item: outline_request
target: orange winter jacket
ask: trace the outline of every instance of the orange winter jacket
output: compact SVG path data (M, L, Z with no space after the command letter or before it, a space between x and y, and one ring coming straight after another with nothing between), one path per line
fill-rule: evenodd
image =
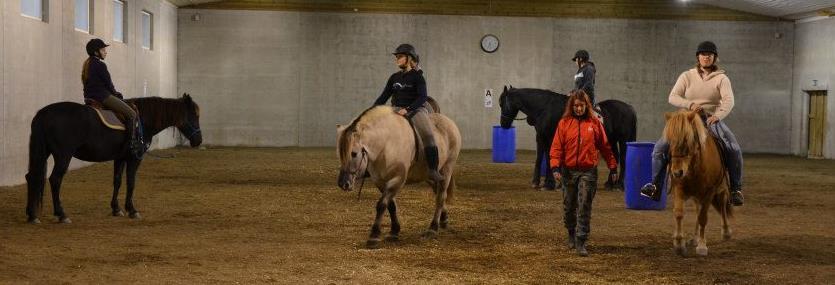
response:
M569 116L561 118L553 140L550 151L550 164L551 168L561 167L574 170L585 170L592 169L597 167L599 154L601 151L607 163L609 170L617 170L617 162L611 150L603 127L599 120L595 117L580 119L573 116Z

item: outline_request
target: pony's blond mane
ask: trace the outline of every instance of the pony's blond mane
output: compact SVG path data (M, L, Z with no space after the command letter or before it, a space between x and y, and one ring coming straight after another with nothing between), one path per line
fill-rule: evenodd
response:
M692 150L700 148L704 143L707 137L707 131L701 121L698 117L690 118L691 112L682 110L669 114L664 131L664 135L670 146L671 153L690 153Z

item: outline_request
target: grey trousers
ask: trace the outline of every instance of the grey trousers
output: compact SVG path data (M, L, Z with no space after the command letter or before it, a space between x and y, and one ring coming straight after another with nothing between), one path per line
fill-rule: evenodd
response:
M564 189L563 195L564 203L564 223L569 232L574 231L578 239L587 240L590 230L590 223L593 199L595 195L597 187L597 168L583 171L579 170L566 170L563 177Z
M127 125L134 121L137 115L135 111L126 103L120 99L112 95L110 95L103 100L102 105L128 118L128 122L124 122Z
M423 143L424 148L429 147L437 147L434 139L434 125L431 120L429 115L433 110L429 103L425 103L421 108L417 109L415 114L410 120ZM404 108L395 107L395 111L398 111Z

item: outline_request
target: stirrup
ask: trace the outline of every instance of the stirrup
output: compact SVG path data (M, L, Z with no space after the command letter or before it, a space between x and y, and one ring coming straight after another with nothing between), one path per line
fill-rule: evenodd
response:
M641 196L652 199L652 200L657 201L655 202L660 201L661 196L659 191L656 186L652 183L648 183L641 187L640 192Z
M744 197L741 190L736 190L738 191L731 191L730 203L734 206L742 206L744 203Z

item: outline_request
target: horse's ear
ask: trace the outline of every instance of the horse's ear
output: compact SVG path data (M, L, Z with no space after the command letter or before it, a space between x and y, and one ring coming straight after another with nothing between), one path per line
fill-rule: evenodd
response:
M510 84L510 89L514 89L515 88L511 85Z
M506 84L503 89L503 92L507 92L508 91L508 87Z

